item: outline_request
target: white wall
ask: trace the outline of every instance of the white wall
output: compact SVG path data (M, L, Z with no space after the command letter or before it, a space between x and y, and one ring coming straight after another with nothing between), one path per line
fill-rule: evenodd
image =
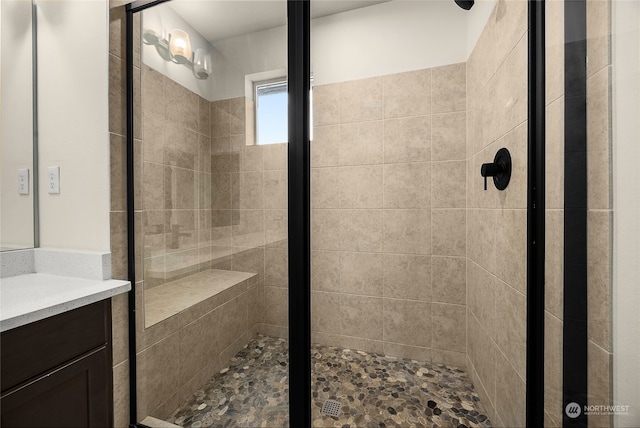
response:
M630 406L628 415L614 415L616 427L640 427L640 343L638 329L640 325L640 226L640 152L640 61L640 3L633 0L619 0L613 2L612 28L613 36L613 201L614 212L613 261L613 330L614 404Z
M245 95L245 76L272 70L287 69L287 40L286 27L278 27L271 29L265 30L223 40L214 43L215 53L213 60L214 69L213 73L214 91L214 100L226 99L240 97Z
M110 199L108 117L108 2L104 0L61 0L37 2L38 36L38 88L40 180L40 242L42 247L84 250L109 251L110 245L109 221ZM60 166L60 195L47 194L47 166Z
M210 76L207 80L200 80L195 77L191 69L183 65L164 60L158 53L155 46L142 44L142 60L145 64L206 99L212 100L214 88L213 83L214 79ZM215 53L210 43L205 39L187 22L174 12L169 3L165 3L141 12L143 29L152 29L158 33L165 29L168 33L175 29L181 29L188 33L193 51L197 48L206 48L211 52L215 62Z
M312 29L312 66L314 81L318 85L427 68L466 61L467 57L466 34L466 26L467 12L461 9L452 1L393 1L313 20Z
M0 160L1 183L0 188L0 248L25 248L32 247L34 243L33 204L33 170L32 161L33 157L32 86L32 43L31 2L20 0L2 0L0 4L1 74L1 121ZM30 182L29 195L18 195L18 169L29 168Z
M495 0L479 1L470 12L462 10L451 0L435 0L431 1L392 1L312 20L311 46L312 50L311 65L315 84L319 85L432 67L466 61L476 42L495 4ZM275 69L285 69L287 60L286 41L286 26L219 41L212 44L217 51L214 61L215 100L244 96L244 76Z

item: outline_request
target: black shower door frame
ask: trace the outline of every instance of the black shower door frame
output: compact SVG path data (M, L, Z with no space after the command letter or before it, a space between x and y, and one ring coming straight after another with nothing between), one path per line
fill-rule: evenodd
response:
M289 342L289 414L291 427L311 427L311 278L310 196L310 113L309 102L310 80L310 0L287 0L288 78L288 112L289 126L288 163L288 235L289 271L288 320ZM544 403L544 198L545 100L545 23L544 0L528 0L528 26L529 34L528 57L528 165L527 204L527 331L526 419L528 427L543 427ZM128 278L133 285L129 296L130 427L142 427L137 420L136 340L134 174L134 95L133 30L134 14L169 0L142 1L130 2L126 7L126 113L127 135L127 238Z

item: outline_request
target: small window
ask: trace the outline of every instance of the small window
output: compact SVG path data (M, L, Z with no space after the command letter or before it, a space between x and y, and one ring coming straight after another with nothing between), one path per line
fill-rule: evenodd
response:
M288 142L288 104L287 81L281 79L274 81L256 83L255 88L256 110L256 144L262 145Z

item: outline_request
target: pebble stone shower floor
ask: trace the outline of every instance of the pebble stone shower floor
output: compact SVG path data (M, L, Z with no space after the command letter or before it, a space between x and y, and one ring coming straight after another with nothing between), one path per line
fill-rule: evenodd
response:
M445 366L333 347L312 345L312 425L316 427L491 427L490 422L480 403L479 398L465 372L455 367ZM237 354L224 369L210 380L183 406L172 414L168 421L184 427L266 427L273 428L288 427L288 344L285 339L258 336ZM328 399L336 399L342 403L340 417L321 415L322 404Z

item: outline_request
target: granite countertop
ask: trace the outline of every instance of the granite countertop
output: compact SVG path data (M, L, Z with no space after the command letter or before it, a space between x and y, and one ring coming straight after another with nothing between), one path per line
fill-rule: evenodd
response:
M130 282L119 280L106 280L86 279L39 273L21 275L0 279L0 332L2 332L53 316L121 294L128 292L131 288Z

